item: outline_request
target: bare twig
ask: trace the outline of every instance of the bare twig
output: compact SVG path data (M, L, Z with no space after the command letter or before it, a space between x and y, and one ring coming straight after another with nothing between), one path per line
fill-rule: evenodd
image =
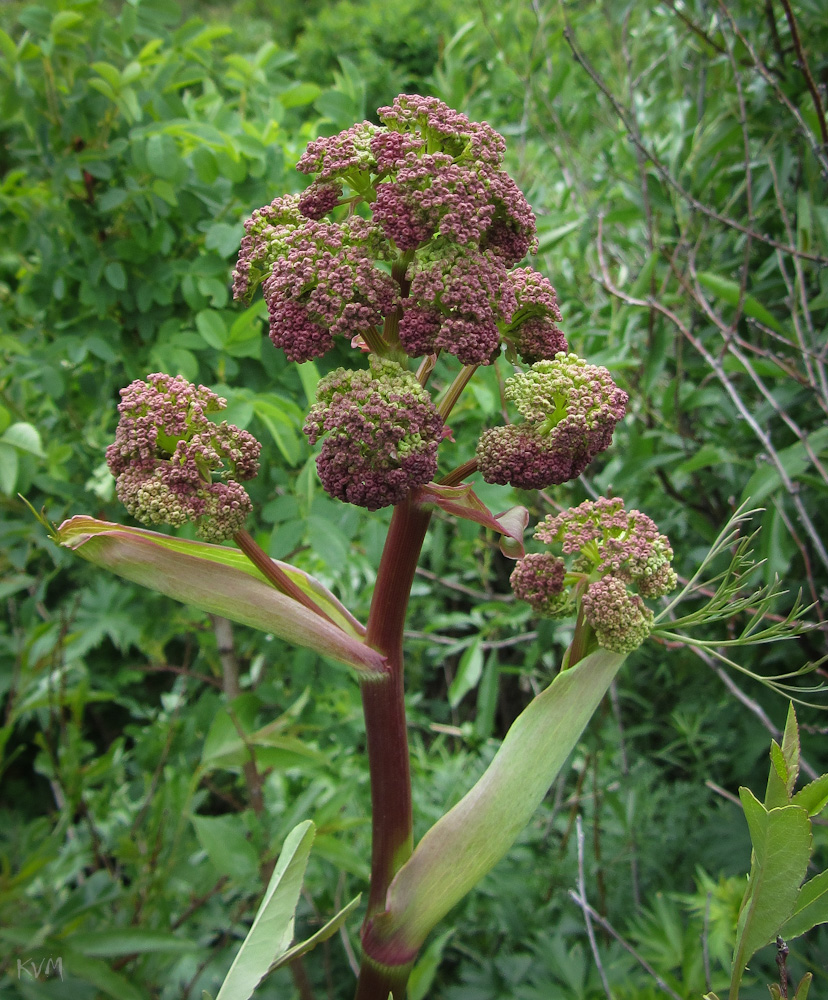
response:
M582 910L585 915L588 913L590 917L619 943L652 977L660 990L675 1000L682 1000L679 994L670 987L653 968L615 929L609 922L592 908L584 898L570 889L569 895Z
M813 103L820 128L823 144L828 146L828 126L821 97L810 68L808 60L801 43L797 22L792 9L788 0L781 0L789 26L797 58L797 64L804 76Z
M582 910L587 933L595 963L601 979L607 1000L612 1000L612 995L606 975L603 967L594 932L589 908L586 903L586 893L584 867L584 838L581 815L578 815L576 822L577 856L578 860L578 889L580 899L571 893L579 904L583 901Z

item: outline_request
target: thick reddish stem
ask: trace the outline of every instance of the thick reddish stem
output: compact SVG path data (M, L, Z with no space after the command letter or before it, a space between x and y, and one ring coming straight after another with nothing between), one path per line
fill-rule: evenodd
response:
M362 682L362 698L365 718L372 798L372 856L371 883L366 918L366 927L375 914L384 910L388 887L394 875L411 854L413 845L411 791L404 697L403 630L411 586L431 514L407 499L395 507L379 568L364 641L387 656L389 671L385 676ZM392 992L402 1000L408 973L399 968L385 972L377 968L366 955L356 996L363 1000L371 996L380 978L385 989L383 1000Z

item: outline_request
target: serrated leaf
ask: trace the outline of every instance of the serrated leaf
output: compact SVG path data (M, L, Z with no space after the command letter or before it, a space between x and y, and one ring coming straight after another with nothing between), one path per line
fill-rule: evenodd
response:
M753 953L774 940L781 926L793 912L802 881L806 873L811 850L811 827L806 811L793 805L767 810L746 787L739 790L753 846L753 862L747 889L740 910L733 966L733 977L738 983Z
M288 834L264 897L250 930L236 956L215 1000L249 1000L261 980L272 966L287 950L293 937L294 913L297 904L308 859L315 834L314 824L307 819Z
M783 939L787 941L804 934L819 924L828 923L828 871L824 871L805 883L801 888L798 896L793 914L783 925L779 932Z
M805 786L791 798L791 804L797 805L805 809L811 817L819 814L828 802L828 772Z
M78 515L60 524L55 541L84 558L125 578L200 609L267 632L368 673L384 673L385 657L360 641L365 629L319 581L288 564L278 563L281 569L338 624L333 624L276 590L241 552L228 547L187 540Z

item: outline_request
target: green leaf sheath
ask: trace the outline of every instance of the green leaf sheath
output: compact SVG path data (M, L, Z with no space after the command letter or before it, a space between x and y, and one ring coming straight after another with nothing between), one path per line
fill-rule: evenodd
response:
M557 676L546 690L536 697L512 725L491 765L470 792L429 830L394 879L388 893L387 910L374 919L362 944L375 961L392 965L411 962L431 929L503 857L541 802L623 662L625 657L601 649Z

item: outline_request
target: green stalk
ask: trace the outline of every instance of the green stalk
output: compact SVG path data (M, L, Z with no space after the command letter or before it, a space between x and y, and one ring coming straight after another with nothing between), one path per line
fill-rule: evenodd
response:
M370 926L373 916L385 910L388 887L395 874L412 854L413 842L411 789L404 697L403 629L414 574L431 514L406 499L395 507L379 567L364 641L387 656L388 673L361 685L371 783L372 815L372 855L370 892L363 931ZM396 1000L403 1000L411 962L390 965L375 963L367 953L363 958L355 1000L386 1000L391 992Z

